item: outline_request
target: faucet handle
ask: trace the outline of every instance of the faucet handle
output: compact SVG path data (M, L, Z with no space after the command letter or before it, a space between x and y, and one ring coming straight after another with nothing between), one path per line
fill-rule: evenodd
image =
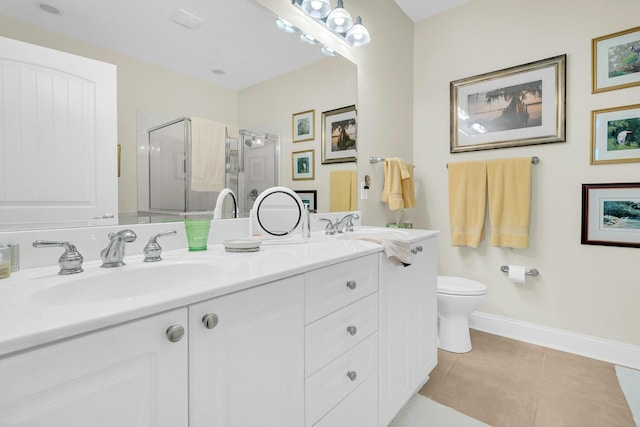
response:
M162 232L152 235L143 250L144 257L144 262L156 262L161 260L161 253L162 249L158 243L157 244L157 239L162 236L178 234L176 230L169 230L171 231Z
M325 227L325 234L328 235L334 235L336 231L335 227L331 220L326 218L320 218L319 221L323 221L327 222L326 226Z
M63 241L49 241L37 240L33 242L33 247L37 248L46 247L63 247L65 250L59 259L60 270L58 274L63 275L75 274L83 271L82 267L83 257L77 250L75 246L69 242Z

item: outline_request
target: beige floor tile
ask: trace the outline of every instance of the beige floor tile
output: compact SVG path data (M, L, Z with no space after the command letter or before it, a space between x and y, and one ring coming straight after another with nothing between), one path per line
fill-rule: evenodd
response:
M636 427L631 413L627 404L618 398L613 397L606 399L602 399L597 389L585 388L578 390L552 384L544 384L540 391L535 422L535 427Z
M450 353L442 350L438 350L438 364L430 374L429 376L429 380L419 392L426 397L432 397L433 393L445 380L447 375L457 359L458 355L454 353Z

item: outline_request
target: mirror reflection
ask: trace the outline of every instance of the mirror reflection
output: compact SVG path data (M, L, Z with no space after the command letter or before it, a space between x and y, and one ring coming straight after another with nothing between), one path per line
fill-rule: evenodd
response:
M341 166L328 164L326 172L317 174L315 181L296 183L291 178L290 160L292 152L311 149L321 152L321 112L356 103L356 66L343 58L322 56L318 47L305 45L295 36L281 32L275 27L275 16L250 0L194 1L179 5L169 0L136 2L136 8L124 0L112 1L103 11L95 1L56 0L50 4L61 11L60 15L46 13L30 2L9 1L0 5L0 36L35 44L116 65L117 69L117 139L120 153L117 183L118 213L122 224L150 219L137 213L141 210L138 183L141 173L138 166L141 137L150 129L176 119L198 117L227 124L239 130L237 140L230 139L225 168L236 174L225 178L225 186L237 193L238 215L246 216L255 197L265 188L277 184L295 188L319 190L318 211L328 211L329 172ZM273 148L273 182L263 182L255 177L251 178L262 187L248 185L242 194L238 188L248 169L258 172L262 165L257 161L240 163L240 147L254 148L242 140L242 130L247 130L246 141L260 139L253 134L266 135L279 142L280 149ZM316 110L316 134L314 140L303 143L291 143L291 114L309 109ZM183 19L181 8L205 21L193 30L171 19ZM94 216L78 226L105 223ZM44 218L37 228L48 226L59 227L64 224L44 224ZM206 197L215 203L218 192ZM231 208L224 210L225 217L234 213ZM10 200L0 200L0 205L12 204ZM355 169L355 163L343 166Z

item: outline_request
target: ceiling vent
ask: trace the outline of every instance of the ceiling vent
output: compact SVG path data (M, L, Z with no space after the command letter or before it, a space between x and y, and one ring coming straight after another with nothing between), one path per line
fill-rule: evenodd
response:
M190 29L194 29L200 26L204 23L204 19L201 18L183 9L179 9L169 17L172 21L186 28Z

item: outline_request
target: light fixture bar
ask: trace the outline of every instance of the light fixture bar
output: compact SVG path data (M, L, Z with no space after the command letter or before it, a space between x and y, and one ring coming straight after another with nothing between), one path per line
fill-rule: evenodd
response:
M325 4L330 0L292 0L292 4L300 9L302 12L311 17L354 47L365 46L371 42L370 34L363 24L361 17L357 17L354 23L349 12L343 7L343 0L337 0L337 7L325 15ZM317 12L322 8L322 13Z

